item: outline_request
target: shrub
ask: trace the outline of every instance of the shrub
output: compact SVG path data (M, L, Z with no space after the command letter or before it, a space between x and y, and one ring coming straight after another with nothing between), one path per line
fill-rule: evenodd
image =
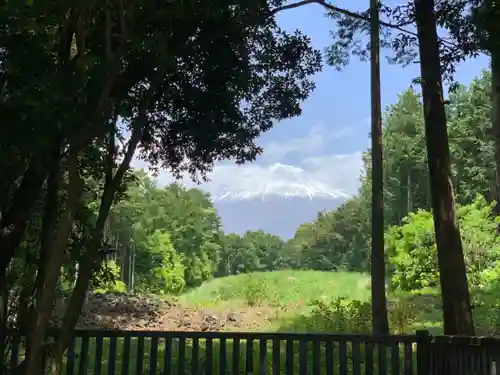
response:
M419 211L408 216L400 226L395 226L389 230L386 237L387 243L387 252L390 261L391 279L392 290L409 291L438 286L439 276L437 265L437 255L435 242L433 218L431 213L426 211ZM483 197L479 197L472 204L459 208L458 212L470 285L482 285L492 274L485 271L499 258L500 250L500 238L497 234L497 228L500 218L495 218L492 212L492 205L488 204Z
M298 330L304 330L308 332L354 333L371 333L371 307L369 303L355 300L350 300L341 297L330 301L324 300L318 300L312 304L313 309L310 315L302 317L301 321L295 323L301 326Z
M181 292L185 287L186 283L184 277L184 273L185 269L183 265L181 255L173 248L169 233L157 231L145 239L140 245L140 251L138 255L136 270L138 274L138 289L144 292L148 292L158 294L176 294Z
M404 333L409 331L413 331L413 325L417 322L418 318L418 314L422 312L419 305L412 300L407 298L402 298L391 304L388 313L389 325L393 333Z
M95 276L92 284L94 292L103 294L110 293L125 293L127 290L126 286L120 279L120 267L113 261L105 261L101 266Z
M261 304L267 300L267 288L266 284L262 278L248 276L245 281L246 285L244 292L244 298L248 306L257 306Z

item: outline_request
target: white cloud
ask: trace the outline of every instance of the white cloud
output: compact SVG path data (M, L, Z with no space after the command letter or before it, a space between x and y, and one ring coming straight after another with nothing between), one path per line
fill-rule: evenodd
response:
M355 194L359 185L359 180L362 164L360 151L345 155L331 155L309 158L298 166L281 165L277 163L269 165L250 164L241 166L233 164L216 166L209 176L210 182L199 185L202 189L217 197L230 193L253 192L262 192L268 189L277 189L285 193L287 185L291 187L296 184L321 186L323 191L336 195L350 195ZM158 180L159 185L165 185L174 181L168 173L160 173ZM184 179L182 183L190 188L197 185L188 179Z
M285 193L288 186L291 188L300 182L301 186L309 185L321 190L327 191L339 196L355 194L359 186L362 164L361 151L341 155L321 152L334 137L338 139L350 133L356 127L348 127L336 133L329 132L323 125L313 126L308 135L292 139L279 143L273 142L264 146L266 155L253 163L240 166L227 162L216 165L213 170L208 176L210 181L197 186L188 178L179 181L188 187L198 187L217 197L230 193L259 192L272 188ZM292 166L282 162L283 157L293 152L302 156L301 161ZM167 172L161 172L157 178L158 184L165 185L174 181L173 177ZM133 164L135 167L144 168L144 163L136 160Z
M271 142L265 145L264 146L264 157L274 159L279 159L291 153L308 154L324 146L325 142L323 138L325 134L325 130L323 125L319 124L312 127L310 131L307 135L290 139L282 142Z
M319 124L312 127L307 135L290 139L282 142L271 142L265 145L264 146L264 157L270 159L278 160L283 157L289 154L294 153L301 155L308 155L321 149L328 145L332 140L339 139L349 134L354 130L355 126L349 126L337 131L332 132L323 125L325 124Z

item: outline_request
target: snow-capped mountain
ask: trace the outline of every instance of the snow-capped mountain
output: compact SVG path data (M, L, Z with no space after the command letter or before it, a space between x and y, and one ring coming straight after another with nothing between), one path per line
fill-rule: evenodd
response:
M268 175L261 179L254 177L249 181L243 181L242 186L235 184L231 184L231 186L221 186L212 196L213 202L241 200L251 200L260 199L264 200L275 199L289 199L293 198L316 199L347 199L349 194L334 188L325 183L320 181L316 181L302 169L294 166L277 163L267 168Z
M277 235L285 239L293 237L296 230L301 224L315 220L319 211L332 210L341 204L350 197L350 192L335 188L332 177L336 177L338 182L345 175L347 183L343 182L342 186L349 186L351 190L355 189L350 174L353 168L348 164L335 168L335 176L326 175L317 171L278 163L266 167L255 164L250 164L238 170L233 166L226 168L222 165L210 176L211 182L207 184L198 185L191 183L189 179L179 182L189 188L193 187L208 191L221 219L225 232L242 234L249 230L260 230ZM165 186L175 181L170 174L165 173L156 183L161 186ZM144 167L136 160L134 165L139 168Z
M262 230L285 238L292 238L298 226L315 219L320 211L333 209L344 202L350 196L345 192L334 188L325 182L314 180L312 176L305 171L297 167L277 163L268 167L261 179L254 175L240 182L235 181L228 186L220 186L212 195L213 203L221 218L225 232L235 232L241 234L248 230Z

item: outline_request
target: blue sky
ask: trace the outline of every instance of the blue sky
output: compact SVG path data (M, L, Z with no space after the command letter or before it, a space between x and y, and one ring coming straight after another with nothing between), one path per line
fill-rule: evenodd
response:
M340 72L326 65L322 72L315 76L316 89L311 96L303 105L303 114L299 117L279 123L273 129L261 136L260 143L266 151L254 164L239 167L226 163L216 166L210 177L212 181L199 187L215 194L234 189L258 189L253 184L264 184L278 181L286 185L288 177L286 173L275 174L276 168L270 168L277 164L296 167L295 171L300 170L308 180L319 182L333 190L340 190L350 194L355 193L359 183L361 163L361 154L369 145L370 107L369 64L353 58L349 66ZM330 44L331 38L329 33L333 26L332 21L324 16L324 9L316 3L283 12L277 15L280 26L289 31L299 29L311 37L313 45L322 51ZM419 67L415 65L406 67L389 64L382 58L381 72L382 102L384 106L395 102L398 94L408 88L413 78L419 76ZM486 56L477 59L468 61L459 67L456 77L458 81L467 84L489 64ZM349 0L335 1L337 6L353 10L363 10L362 7L355 8ZM165 173L159 176L159 183L171 182L170 176ZM392 1L392 6L399 2ZM366 8L369 1L365 0Z

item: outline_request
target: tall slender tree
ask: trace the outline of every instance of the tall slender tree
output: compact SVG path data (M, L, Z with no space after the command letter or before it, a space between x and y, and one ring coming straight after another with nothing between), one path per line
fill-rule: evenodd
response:
M462 244L454 199L445 107L443 96L441 67L434 0L414 0L419 47L422 90L424 109L425 129L432 203L442 295L444 334L453 334L474 335L474 328Z
M387 314L386 292L385 287L384 229L383 181L382 129L380 71L380 37L379 0L370 0L370 34L371 46L370 53L371 87L371 141L372 163L372 201L371 232L372 236L371 249L371 288L372 310L372 330L375 335L389 335L389 328Z

